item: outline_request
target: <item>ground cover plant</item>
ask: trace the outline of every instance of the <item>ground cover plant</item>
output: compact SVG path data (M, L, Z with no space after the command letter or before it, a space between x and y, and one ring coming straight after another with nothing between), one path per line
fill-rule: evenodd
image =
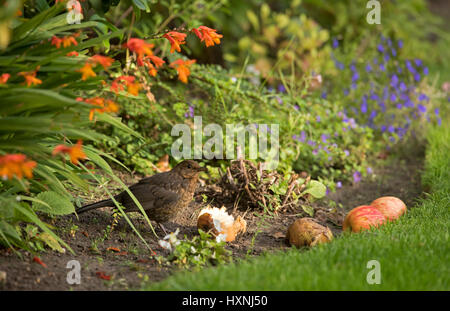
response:
M426 0L382 4L382 24L368 24L366 1L346 1L336 4L326 1L174 1L118 0L102 1L28 0L22 1L0 0L0 289L265 289L293 290L314 289L374 289L365 279L367 260L379 259L383 270L383 282L376 289L447 289L448 235L448 185L445 173L448 166L448 110L449 92L447 47L450 39L442 19L430 11ZM250 160L251 144L233 141L232 148L247 158L234 160L204 156L198 160L208 171L202 172L192 201L162 231L149 217L128 187L147 176L168 171L181 161L173 156L173 146L179 137L171 133L176 125L187 125L192 143L201 118L203 131L209 123L225 128L230 124L247 126L249 140L252 133L278 143L278 159L276 169L263 170L266 159L262 153ZM343 233L344 218L350 210L387 194L404 200L409 211L397 221L360 234ZM284 243L287 229L295 220L307 217L329 230L330 243L298 250ZM66 283L67 263L74 256L82 264L82 284ZM113 197L113 208L75 215L80 206ZM127 190L140 211L127 214L115 195ZM199 226L196 218L207 210L211 213L206 225ZM204 133L198 143L208 144L210 138ZM272 264L284 269L266 274ZM224 274L231 277L217 286ZM411 245L418 247L414 258Z

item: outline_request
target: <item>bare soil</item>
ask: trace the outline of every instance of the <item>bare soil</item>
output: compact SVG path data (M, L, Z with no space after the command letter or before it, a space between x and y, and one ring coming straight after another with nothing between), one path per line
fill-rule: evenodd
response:
M134 233L124 219L120 219L112 231L108 234L106 228L114 223L110 207L79 215L78 219L72 215L45 220L55 227L56 231L69 245L76 252L76 256L67 251L63 254L49 251L38 255L46 267L32 260L35 255L22 251L23 259L19 259L10 249L0 249L0 272L6 272L6 279L0 281L0 290L114 290L137 289L145 279L154 282L162 280L176 271L177 267L168 267L160 265L141 241ZM329 194L327 198L314 203L315 217L319 222L330 227L335 235L340 235L344 214L349 210L359 205L368 204L377 197L391 195L401 198L410 208L422 192L419 173L422 166L422 154L408 154L401 157L389 157L385 159L377 159L377 166L372 175L355 185L349 184L335 192ZM234 258L259 255L263 253L286 250L289 246L285 242L285 234L289 225L299 217L307 216L299 206L298 209L272 216L263 216L259 213L237 210L234 215L245 215L248 230L227 246L233 253ZM196 218L203 205L200 193L196 199L178 218L176 222L164 224L167 230L174 231L180 229L179 237L197 235ZM155 253L159 255L167 255L167 251L159 246L155 237L141 215L129 213L133 222ZM67 263L74 259L81 263L81 285L68 285L66 278L70 269L66 268ZM122 174L123 180L128 184L135 182L139 177ZM156 233L162 238L163 232L157 227ZM205 189L199 186L198 193ZM227 206L230 212L234 206ZM330 203L332 200L339 204Z

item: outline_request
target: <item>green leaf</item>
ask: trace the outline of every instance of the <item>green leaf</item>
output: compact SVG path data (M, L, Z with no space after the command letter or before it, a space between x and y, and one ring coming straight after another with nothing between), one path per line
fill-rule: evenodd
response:
M71 247L60 238L53 233L48 227L45 223L40 220L33 211L25 207L18 204L17 205L17 211L22 214L30 221L40 227L43 231L48 233L60 243L66 247L72 254L75 254ZM29 197L26 199L30 199Z
M15 40L12 42L16 42L24 38L28 34L34 31L42 24L49 19L57 14L64 9L64 5L53 5L50 9L46 10L35 16L31 19L22 23L21 25L14 29L12 38Z
M44 242L53 250L55 250L62 253L64 252L63 248L61 246L58 241L49 234L45 232L44 232L40 234L36 237L36 238Z
M148 4L147 0L133 0L133 4L141 10L145 10L148 14L150 12L150 8Z
M139 133L133 130L124 124L120 121L120 118L111 116L110 114L104 113L102 114L98 114L97 117L98 120L101 121L108 123L115 127L120 129L138 138L143 139L144 139Z
M16 243L21 241L21 238L15 227L6 222L7 221L0 220L0 231L2 231L4 235L10 239L11 239Z
M85 153L89 160L90 160L105 171L110 174L113 174L112 170L108 163L100 156L95 152L92 149L85 147L84 150Z
M50 168L45 165L39 165L35 168L34 172L35 172L37 176L41 177L46 180L51 189L52 189L62 194L66 192L64 185L62 183L56 176Z
M308 193L312 195L315 198L319 199L324 197L326 193L326 186L321 183L320 182L315 180L311 180L308 184L305 191L303 191L304 194Z
M257 16L253 11L249 10L246 13L248 19L252 25L256 32L259 32L259 20Z
M16 88L9 90L9 94L2 95L2 103L6 105L0 108L2 113L6 113L11 114L38 108L42 109L42 107L53 107L61 109L67 107L87 107L89 105L61 95L56 92L50 90L29 88ZM23 103L22 105L17 105L18 102Z
M299 177L301 178L297 178L297 184L300 185L304 184L306 179Z
M121 166L123 168L129 172L130 172L130 169L121 162L112 156L100 150L87 146L86 146L83 148L93 151L91 152L95 152L99 155L105 157L110 160Z
M52 191L40 192L36 197L37 199L42 201L44 204L34 201L32 204L33 209L55 215L64 215L73 213L75 210L73 205L70 200L63 196L55 192Z
M50 8L46 0L36 0L36 8L41 12L45 10Z
M311 217L315 216L314 215L314 210L311 206L307 205L301 205L302 208L304 212L305 212Z

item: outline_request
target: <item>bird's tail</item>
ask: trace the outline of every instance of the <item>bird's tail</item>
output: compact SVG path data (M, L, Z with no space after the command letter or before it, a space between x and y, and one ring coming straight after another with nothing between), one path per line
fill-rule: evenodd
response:
M110 199L106 199L95 203L88 204L77 209L76 208L76 213L78 214L82 213L95 209L103 207L112 206L114 205L112 200Z

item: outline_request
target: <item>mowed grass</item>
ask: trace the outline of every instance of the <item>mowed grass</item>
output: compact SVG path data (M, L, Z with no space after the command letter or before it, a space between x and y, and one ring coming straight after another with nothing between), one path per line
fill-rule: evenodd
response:
M199 272L184 272L176 274L160 283L144 286L148 290L450 290L450 249L449 236L450 212L450 127L434 129L430 131L423 182L430 188L430 193L418 202L407 214L395 223L387 224L380 229L358 234L343 234L330 243L307 250L292 249L288 251L265 255L251 260L244 260L230 265L205 269ZM380 262L381 284L370 285L366 280L369 270L366 263L371 260L376 260Z

